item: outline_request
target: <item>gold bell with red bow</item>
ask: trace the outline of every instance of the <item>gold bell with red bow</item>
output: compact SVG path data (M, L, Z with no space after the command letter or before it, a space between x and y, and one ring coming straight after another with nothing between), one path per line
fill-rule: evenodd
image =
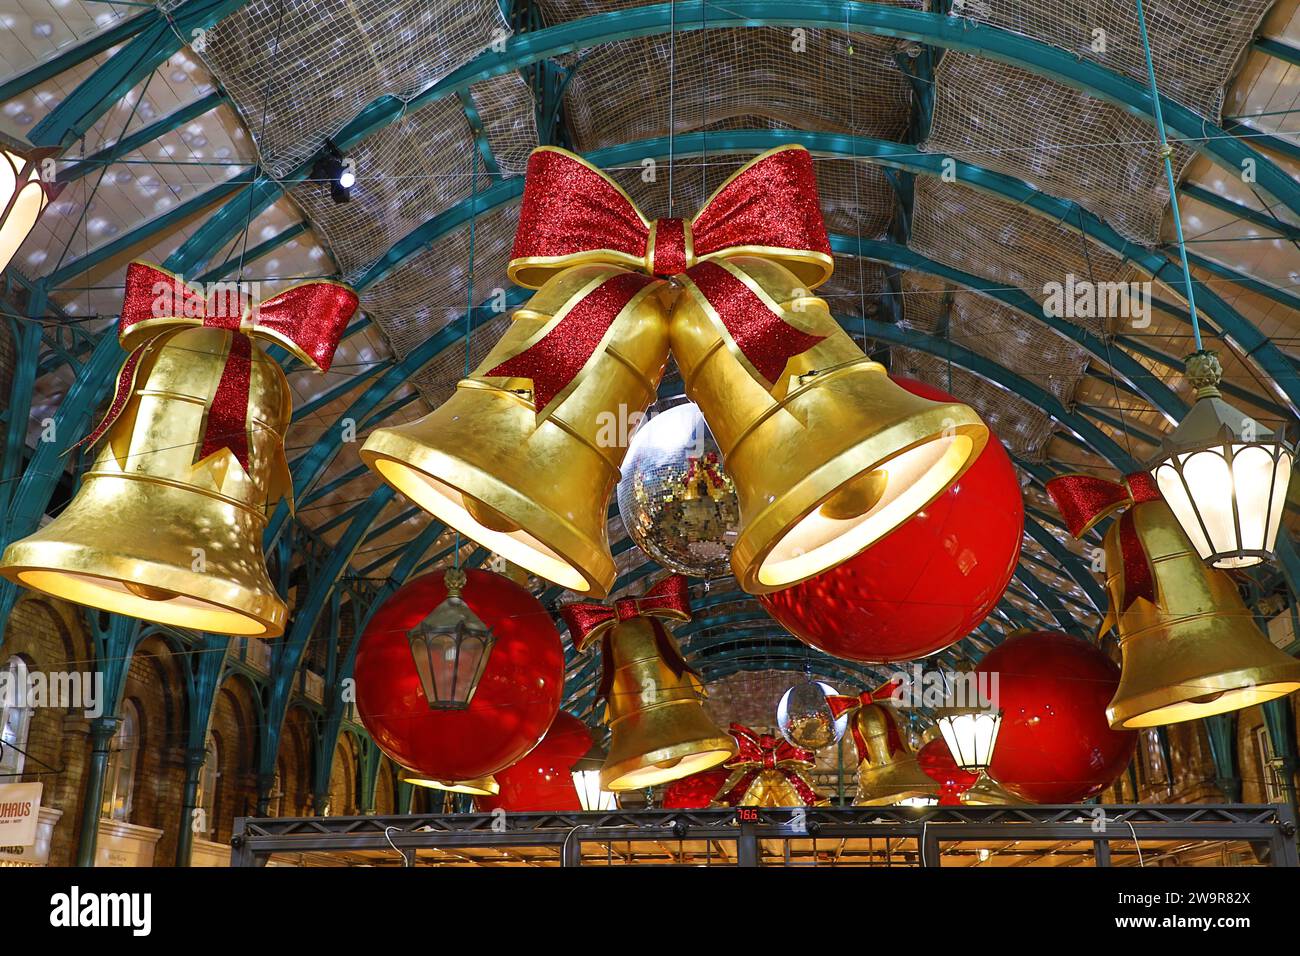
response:
M591 603L572 603L560 609L576 647L583 651L600 642L601 674L595 699L606 701L606 722L611 732L610 748L601 770L601 789L614 792L645 788L683 778L725 762L737 752L736 741L712 721L703 708L705 693L701 681L685 661L665 621L690 621L686 578L673 574L639 598L618 600L613 607Z
M888 702L896 685L890 683L874 692L866 692L856 697L837 695L827 696L832 712L838 718L846 713L850 718L848 733L858 759L856 805L873 806L892 805L912 801L938 803L941 785L921 769L916 754L902 730L902 721L894 707Z
M290 387L277 363L266 356L253 340L270 340L318 370L326 370L358 299L352 290L333 282L314 282L297 286L253 307L233 284L224 284L208 297L187 286L181 278L144 263L129 265L118 339L128 352L107 415L81 444L100 448L71 503L44 528L4 549L0 573L20 585L80 604L154 622L222 634L273 637L283 633L288 611L269 579L261 543L269 511L293 492L282 441L292 413Z
M549 277L527 304L513 314L510 328L475 372L458 383L455 394L428 416L411 423L374 430L363 445L361 459L391 485L434 516L514 564L572 591L604 596L617 576L607 534L607 509L627 447L629 427L653 399L667 359L667 316L659 281L614 266L594 264L574 267Z
M713 801L716 805L729 807L746 806L770 807L825 806L830 802L813 784L809 775L815 764L815 752L794 745L780 737L758 733L743 725L732 723L729 731L738 744L738 754L724 765L732 772Z
M1100 632L1115 624L1122 653L1122 678L1106 713L1113 729L1132 729L1164 725L1245 708L1300 690L1300 662L1275 647L1256 625L1229 573L1205 565L1148 472L1126 475L1123 484L1087 475L1068 475L1049 480L1046 487L1072 534L1080 538L1110 513L1125 509L1107 530L1103 541L1109 608Z

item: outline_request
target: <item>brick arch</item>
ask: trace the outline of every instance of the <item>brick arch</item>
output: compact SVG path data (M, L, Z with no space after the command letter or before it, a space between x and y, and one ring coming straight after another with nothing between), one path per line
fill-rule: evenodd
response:
M185 776L184 760L187 738L185 682L181 662L166 641L158 635L150 635L141 642L132 657L122 698L134 701L140 714L140 749L130 822L163 831L154 856L158 863L174 861L180 826L190 824L181 819L183 811L179 797L183 792Z
M210 726L213 737L219 741L219 760L216 793L213 809L214 821L213 840L226 843L231 835L234 817L255 814L257 789L256 768L257 742L258 738L256 692L251 682L245 676L236 674L229 677L218 690L215 698Z
M277 764L280 776L281 804L280 814L284 816L301 816L306 814L311 803L312 731L310 714L303 707L295 706L290 708L285 718Z
M386 757L380 757L375 790L374 807L377 815L391 815L397 813L396 802L397 778L395 765Z
M355 738L348 732L343 732L339 735L334 751L329 783L329 816L344 816L358 814L357 801L358 749Z

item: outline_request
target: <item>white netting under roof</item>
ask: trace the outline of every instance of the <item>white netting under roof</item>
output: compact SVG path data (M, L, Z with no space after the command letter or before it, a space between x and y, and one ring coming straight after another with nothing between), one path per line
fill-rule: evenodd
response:
M1129 281L1133 270L1119 258L1082 237L1081 233L1011 202L974 188L929 177L916 177L910 247L933 260L1012 289L1019 289L1042 305L1048 283L1065 283L1069 275L1096 282ZM1103 337L1114 331L1114 320L1086 318L1076 320L1095 334Z
M1032 462L1042 461L1054 426L1051 417L1029 402L973 373L931 355L895 345L891 350L891 373L918 379L941 388L970 405L1016 456Z
M829 231L877 239L885 235L893 218L895 204L892 190L880 169L869 164L815 157L815 168L823 214ZM675 158L672 182L672 214L692 217L716 188L754 155L724 154L711 155L679 154ZM652 219L669 214L667 167L663 163L656 169L654 181L646 182L640 164L632 167L617 167L606 171L633 199L645 214Z
M1072 342L1043 327L1041 322L979 294L956 288L935 277L919 273L905 273L902 282L905 326L949 339L955 344L998 363L1054 395L1064 403L1070 404L1090 359L1088 353Z
M1223 101L1224 87L1273 0L1146 0L1144 7L1157 85L1163 95L1217 122ZM1145 85L1148 79L1134 0L988 0L967 4L961 15L1038 39L1125 74ZM1103 30L1104 51L1096 50L1097 30Z
M1020 178L1050 194L1074 199L1128 238L1149 246L1156 244L1169 195L1155 130L1149 123L1089 95L1022 70L978 57L949 51L936 69L933 123L922 149ZM1186 147L1174 144L1172 160L1177 177L1195 154Z
M459 0L431 3L426 0L252 0L207 32L202 56L239 107L272 176L282 177L316 153L325 137L333 135L371 102L386 95L403 99L411 97L470 60L509 31L497 0Z
M866 316L877 319L885 319L889 312L882 307L881 296L891 294L885 267L869 260L847 255L835 255L834 260L834 272L831 278L816 290L816 294L827 302L833 314L840 316ZM850 328L856 338L859 333Z
M469 297L470 229L463 226L410 259L361 293L361 304L381 327L398 357L403 357L451 321L463 321ZM517 217L517 204L509 204L482 215L475 222L473 241L473 295L477 306L491 299L495 291L511 288L506 273ZM411 378L427 402L436 405L446 398L464 373L464 341L460 341ZM505 330L508 317L504 315L481 326L472 339L471 367L476 365Z
M306 181L293 186L291 193L329 244L342 272L349 275L374 262L401 238L432 217L471 195L472 170L478 170L477 187L480 192L497 181L476 152L472 131L459 99L447 96L376 132L348 152L356 164L357 180L350 202L337 204L331 198L328 183ZM491 151L503 175L518 175L525 169L529 152L537 145L532 93L518 73L511 73L479 83L471 90Z
M573 142L582 151L631 141L665 136L669 133L670 77L674 76L672 96L673 126L678 134L708 127L741 117L761 117L807 130L845 132L896 140L906 129L912 89L892 58L896 40L809 29L806 50L794 52L790 30L772 27L710 30L677 34L670 72L670 39L666 36L642 37L599 46L584 52L568 87L564 105ZM638 83L635 104L628 103L629 82ZM854 54L846 51L851 38Z

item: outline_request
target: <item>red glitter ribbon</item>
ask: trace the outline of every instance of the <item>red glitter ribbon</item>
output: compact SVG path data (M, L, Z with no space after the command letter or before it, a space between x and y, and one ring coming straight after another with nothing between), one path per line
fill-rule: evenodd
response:
M176 275L146 263L131 262L126 272L124 301L118 328L119 342L130 352L119 373L110 407L95 429L74 447L95 445L122 414L132 393L139 364L150 341L163 334L193 327L217 328L232 332L230 348L207 417L195 461L227 447L246 470L250 462L247 422L254 336L280 344L316 370L327 371L346 325L358 306L357 293L340 283L317 281L295 286L255 306L231 284L219 284L211 296L205 297Z
M721 474L719 458L717 452L709 452L703 456L689 456L687 460L687 471L683 480L687 485L696 480L697 476L702 476L714 488L722 488L725 484L725 480Z
M757 157L724 183L692 220L664 219L651 223L621 189L601 171L569 152L544 146L530 156L509 275L521 285L536 289L551 275L578 263L605 262L659 277L684 276L705 300L755 376L773 388L789 359L811 348L824 338L797 330L722 262L729 256L753 254L784 264L812 288L829 277L832 268L831 249L821 213L811 155L801 147L782 147ZM512 366L518 377L548 377L546 359L561 349L555 344ZM572 381L552 372L553 384ZM581 335L585 347L598 335Z
M1071 534L1079 538L1106 516L1123 507L1129 507L1119 519L1118 538L1124 569L1122 603L1116 612L1124 612L1139 596L1155 603L1156 597L1155 580L1148 556L1135 524L1133 505L1162 500L1158 487L1147 472L1137 472L1125 476L1122 483L1089 475L1071 474L1049 480L1045 487L1061 514Z
M612 606L593 602L575 602L562 607L559 612L568 627L575 646L582 650L598 639L602 641L601 657L602 669L596 697L597 701L607 699L612 686L612 674L608 667L612 650L610 645L614 628L620 623L639 617L648 617L654 633L656 648L669 668L678 678L684 673L695 673L683 657L660 620L689 621L691 617L688 580L684 576L675 574L664 579L640 597L617 599Z
M576 386L582 371L594 361L617 318L641 291L656 282L653 278L634 273L622 273L608 279L569 306L555 325L535 343L489 371L488 376L526 378L532 381L534 408L543 417Z
M855 715L862 708L891 699L896 691L901 685L901 681L890 681L874 691L865 691L856 696L842 695L827 695L827 701L833 716L837 720L845 714ZM855 719L850 719L849 732L859 759L865 757L868 751L866 741ZM889 749L892 754L903 747L901 738L892 720L889 720Z
M717 797L716 802L726 806L736 806L744 797L760 773L766 770L781 773L806 805L814 805L821 801L821 797L801 774L814 767L815 753L791 744L783 738L767 734L759 734L740 724L732 723L728 731L738 744L738 754L723 765L728 769L744 771L731 788Z

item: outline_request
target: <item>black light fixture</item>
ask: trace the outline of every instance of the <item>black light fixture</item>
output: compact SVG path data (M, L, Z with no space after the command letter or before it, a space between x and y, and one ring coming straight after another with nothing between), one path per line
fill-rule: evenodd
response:
M968 660L959 665L956 673L950 675L949 687L943 704L935 710L936 722L954 761L963 770L975 773L985 773L991 762L1004 713L991 698L987 698L980 692L980 677Z
M411 652L430 710L463 710L468 708L486 667L496 636L460 597L467 580L464 570L453 568L444 573L447 596L429 615L408 633Z
M311 176L313 180L329 183L330 194L336 205L350 201L352 188L355 184L356 178L353 161L345 156L332 141L327 139L324 145L325 154L319 158L313 168Z

